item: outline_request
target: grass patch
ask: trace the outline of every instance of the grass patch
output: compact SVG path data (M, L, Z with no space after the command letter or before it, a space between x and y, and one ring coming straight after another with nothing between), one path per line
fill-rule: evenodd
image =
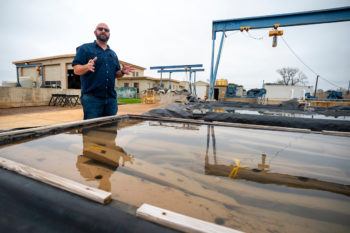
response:
M118 104L130 104L141 103L141 99L139 98L118 98Z

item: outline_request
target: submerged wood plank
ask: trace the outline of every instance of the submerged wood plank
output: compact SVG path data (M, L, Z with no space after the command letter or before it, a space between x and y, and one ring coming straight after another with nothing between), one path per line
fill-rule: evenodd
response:
M185 232L196 233L216 233L220 232L225 233L238 233L242 232L226 227L204 221L174 212L154 206L148 204L144 204L136 210L136 214L137 216L146 220L154 222L158 224L166 226L173 229Z
M59 188L75 194L94 201L99 203L104 204L108 203L111 199L111 193L102 190L87 186L82 184L59 176L43 171L33 168L23 164L19 163L0 157L0 167L20 174L28 177Z
M240 167L237 172L235 179L243 179L248 180L259 183L268 184L273 184L284 185L292 187L307 189L321 190L350 196L350 186L348 185L325 181L319 180L314 178L310 178L301 176L296 176L285 174L276 173L272 173L256 169L252 169L248 168ZM220 176L229 177L231 173L235 167L232 165L213 164L205 163L205 174L208 175Z
M346 137L350 137L350 132L333 131L322 130L322 134L326 135L341 136Z

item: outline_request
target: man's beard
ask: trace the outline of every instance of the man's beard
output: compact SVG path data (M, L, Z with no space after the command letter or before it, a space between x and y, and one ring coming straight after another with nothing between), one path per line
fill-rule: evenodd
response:
M103 42L107 42L109 40L109 36L101 34L100 35L96 35L97 40L99 40Z

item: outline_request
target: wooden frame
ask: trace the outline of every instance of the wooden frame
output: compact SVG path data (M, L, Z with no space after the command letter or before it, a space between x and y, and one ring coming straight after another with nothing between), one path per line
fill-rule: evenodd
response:
M0 157L0 167L8 170L13 171L19 174L33 179L67 191L83 197L94 201L103 204L105 204L111 201L111 193L96 188L90 187L68 179L43 171L13 161Z
M226 227L194 218L174 212L154 206L148 204L144 204L136 210L136 216L149 221L177 230L185 232L194 233L218 233L216 232L225 233L242 233L239 231Z

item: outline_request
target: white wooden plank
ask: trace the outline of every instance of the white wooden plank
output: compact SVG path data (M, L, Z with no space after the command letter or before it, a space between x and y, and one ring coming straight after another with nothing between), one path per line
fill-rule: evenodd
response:
M7 169L28 177L42 182L73 193L96 202L104 204L108 203L111 199L111 193L102 190L87 186L82 184L59 176L43 171L27 166L23 164L19 163L0 157L0 167Z
M136 214L137 216L146 220L154 222L158 224L166 226L173 229L185 232L194 233L241 233L241 231L236 230L208 222L194 218L174 212L154 206L148 204L144 204L137 209Z

